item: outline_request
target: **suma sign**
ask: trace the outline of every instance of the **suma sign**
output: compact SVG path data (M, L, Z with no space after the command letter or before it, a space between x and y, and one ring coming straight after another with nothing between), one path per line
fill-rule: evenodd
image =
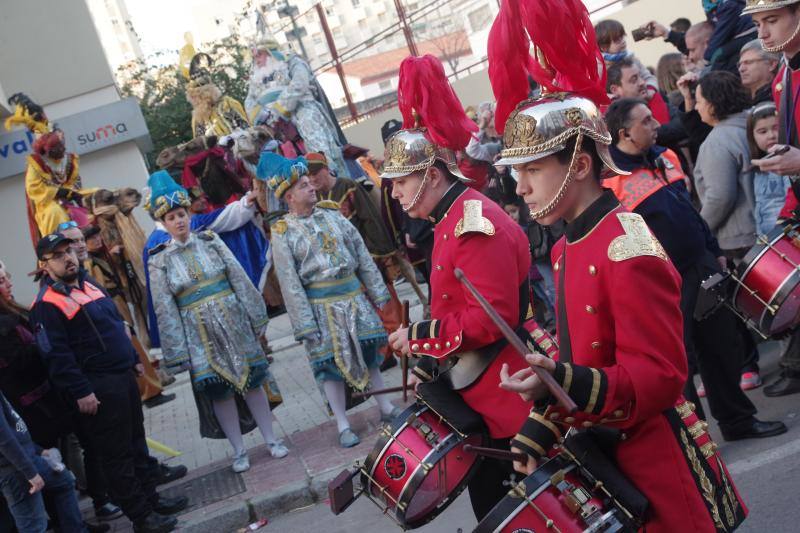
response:
M95 108L76 114L50 120L59 128L64 131L67 151L83 155L128 141L135 141L142 151L149 151L153 147L141 110L135 98L127 98L122 100ZM0 136L0 179L9 177L23 173L26 168L26 157L32 150L34 136L29 131L20 128Z

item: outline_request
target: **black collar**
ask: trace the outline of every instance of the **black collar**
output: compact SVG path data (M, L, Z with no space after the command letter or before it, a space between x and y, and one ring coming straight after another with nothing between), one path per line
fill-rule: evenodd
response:
M568 242L574 242L586 236L600 221L605 216L620 205L612 190L604 189L603 194L597 199L574 220L570 223L566 225L565 234Z
M55 280L46 274L42 281L56 291L67 296L68 296L74 287L66 284L61 281ZM83 267L79 267L78 286L79 290L83 290L86 279L88 273Z
M796 70L800 69L800 53L798 53L793 56L793 57L789 59L788 64L789 68L792 70Z
M455 201L467 188L461 181L456 181L446 192L429 215L429 220L435 224L438 224L449 210L452 205Z

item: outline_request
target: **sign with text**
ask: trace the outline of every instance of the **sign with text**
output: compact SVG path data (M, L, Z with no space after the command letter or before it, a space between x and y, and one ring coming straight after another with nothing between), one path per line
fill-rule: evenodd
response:
M141 150L148 151L152 146L147 127L139 106L135 98L127 98L122 100L95 108L76 114L52 120L53 124L64 132L67 151L81 155L93 152L128 141L135 141ZM6 178L26 172L26 156L31 153L35 136L27 130L21 128L0 136L0 179Z

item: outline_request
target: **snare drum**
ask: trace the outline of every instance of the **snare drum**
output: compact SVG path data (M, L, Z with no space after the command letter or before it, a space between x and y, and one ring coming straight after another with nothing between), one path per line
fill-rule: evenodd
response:
M380 506L405 529L413 529L422 526L437 516L462 492L480 464L481 457L474 453L462 450L465 444L480 446L484 440L484 434L462 435L442 417L426 404L419 402L410 407L394 420L391 426L384 428L373 450L365 461L361 471L361 481L365 493Z
M766 337L780 333L798 324L800 309L800 224L788 224L774 230L767 235L759 237L757 243L746 255L737 270L737 282L732 295L732 301L736 309L747 321L749 325Z
M587 479L576 463L563 454L559 454L546 462L521 482L511 484L511 490L478 525L473 533L525 533L549 531L557 531L562 533L581 532L618 532L627 530L619 516L619 511L608 503L602 494L597 494L592 488L595 484Z

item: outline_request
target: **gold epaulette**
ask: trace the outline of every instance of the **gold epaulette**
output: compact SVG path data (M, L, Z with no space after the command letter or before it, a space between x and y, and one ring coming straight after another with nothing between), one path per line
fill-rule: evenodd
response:
M338 210L340 209L340 205L338 202L331 200L322 200L318 202L315 206L323 209Z
M280 219L270 226L271 232L277 234L281 235L285 233L288 228L288 225L286 221L282 219Z
M641 256L651 256L658 257L666 261L668 257L659 241L653 236L644 220L638 213L616 213L625 233L613 239L608 248L608 258L617 262Z
M482 216L482 202L479 200L466 200L464 203L463 216L457 223L454 232L454 236L458 238L467 233L481 233L488 236L495 235L495 229L491 221Z

